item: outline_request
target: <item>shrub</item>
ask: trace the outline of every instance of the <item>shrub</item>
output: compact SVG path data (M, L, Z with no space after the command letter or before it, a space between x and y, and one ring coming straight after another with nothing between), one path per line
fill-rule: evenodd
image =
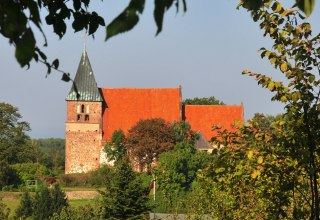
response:
M31 180L38 179L43 176L50 176L54 175L50 172L51 171L44 166L38 163L20 163L22 164L17 164L11 165L12 168L17 174L24 184L27 180Z
M9 207L8 209L6 205L0 202L0 219L8 219L10 211L10 210Z
M59 182L60 182L62 186L68 187L81 186L86 186L90 185L88 183L90 176L91 178L91 173L77 173L73 174L61 174L59 177Z

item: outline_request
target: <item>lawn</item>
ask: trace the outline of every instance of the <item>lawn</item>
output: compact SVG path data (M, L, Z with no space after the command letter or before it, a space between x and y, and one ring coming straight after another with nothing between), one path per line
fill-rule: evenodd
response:
M10 219L14 219L13 218L15 211L19 205L21 196L22 193L16 192L0 192L0 202L4 204L9 208L10 208ZM91 190L87 188L81 188L80 190L86 190L84 191L80 191L78 190L80 189L71 188L67 188L69 189L64 189L64 191L73 192L83 194L80 199L72 199L68 200L70 206L73 207L84 206L86 205L95 203L96 200L92 198L92 195L90 195L90 198L84 198L82 197L88 195L85 193ZM95 189L91 189L92 192Z

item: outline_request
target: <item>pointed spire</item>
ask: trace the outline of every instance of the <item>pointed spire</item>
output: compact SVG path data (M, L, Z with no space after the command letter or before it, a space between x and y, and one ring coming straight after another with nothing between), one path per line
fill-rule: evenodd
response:
M75 78L71 89L67 97L66 98L67 101L90 101L99 102L103 101L95 80L93 72L86 50L85 46L84 44L84 49L81 58Z

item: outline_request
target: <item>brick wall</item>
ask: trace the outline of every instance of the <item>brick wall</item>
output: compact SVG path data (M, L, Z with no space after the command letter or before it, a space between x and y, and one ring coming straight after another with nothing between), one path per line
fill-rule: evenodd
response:
M100 155L102 139L102 114L102 102L84 102L68 101L67 104L66 138L66 144L65 173L78 173L87 172L99 168L100 164Z

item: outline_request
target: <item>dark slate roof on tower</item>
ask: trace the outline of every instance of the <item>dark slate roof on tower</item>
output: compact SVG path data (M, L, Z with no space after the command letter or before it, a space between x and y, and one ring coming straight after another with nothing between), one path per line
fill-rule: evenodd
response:
M67 101L90 101L99 102L103 101L95 80L94 76L86 50L84 49L78 68L72 87L67 97L66 98Z

